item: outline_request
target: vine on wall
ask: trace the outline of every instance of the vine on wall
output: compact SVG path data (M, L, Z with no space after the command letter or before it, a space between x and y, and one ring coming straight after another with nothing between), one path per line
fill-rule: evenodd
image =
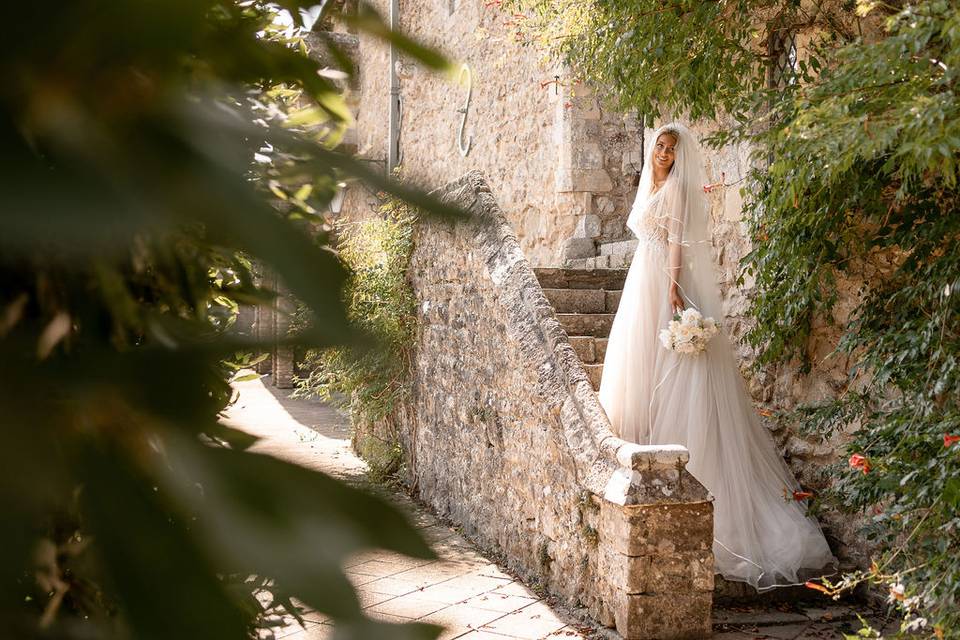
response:
M850 357L849 385L836 397L799 409L788 418L804 432L824 437L857 426L821 506L862 514L868 523L864 533L879 549L868 568L845 576L841 582L810 585L836 595L866 580L888 591L890 604L904 614L903 631L918 631L936 638L960 638L960 289L960 100L956 94L960 67L960 7L945 0L893 3L871 0L812 4L766 0L660 2L652 0L516 0L505 4L518 37L571 65L576 73L596 84L619 109L637 112L649 125L663 113L683 113L716 129L705 141L713 147L744 141L753 149L754 168L742 193L752 250L742 261L741 282L753 280L750 314L757 320L746 340L759 350L758 367L782 363L809 371L816 328L833 323L841 336L833 351ZM799 34L804 45L786 82L771 84L769 70L778 57L767 45ZM850 314L837 314L841 280L863 282Z

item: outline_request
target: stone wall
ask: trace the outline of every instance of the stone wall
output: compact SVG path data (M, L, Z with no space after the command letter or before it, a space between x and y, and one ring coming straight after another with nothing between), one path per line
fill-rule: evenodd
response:
M472 213L466 222L425 221L418 224L414 251L408 273L417 299L419 327L411 370L413 381L410 399L392 417L389 429L398 436L406 455L408 482L426 503L464 527L465 533L485 546L498 549L516 572L572 604L586 607L600 622L615 626L627 638L707 637L710 630L710 608L713 588L712 505L703 487L684 469L688 452L677 446L651 447L629 444L615 438L586 375L509 226L480 174L474 171L443 189L441 196Z
M401 28L413 37L444 50L452 59L469 64L473 74L473 90L465 132L474 140L468 157L457 151L457 139L467 88L405 60L398 67L404 110L400 136L404 177L431 189L472 169L480 169L489 180L528 260L535 266L622 267L628 265L635 244L624 224L636 190L633 179L640 168L643 141L654 129L644 129L632 115L609 110L587 86L575 82L566 69L543 63L535 49L515 42L508 14L483 2L419 2L400 0ZM757 375L749 370L756 354L741 341L753 322L746 312L753 282L736 283L740 262L750 249L742 217L744 179L750 166L748 146L731 146L718 150L704 149L708 180L716 183L724 173L727 186L712 193L713 242L724 306L723 326L730 334L750 390L762 413L773 414L834 396L846 387L847 362L831 353L837 330L823 326L810 345L816 365L811 373L802 376L796 363L769 369ZM360 71L355 137L360 156L385 168L389 90L388 48L382 42L361 34L357 50ZM831 482L825 471L836 460L847 435L839 434L824 443L798 437L785 422L765 418L785 457L804 486L818 492ZM868 547L855 535L856 522L829 511L820 516L833 546L839 556L862 563ZM375 195L358 186L350 188L343 208L346 215L361 216L376 207ZM842 320L856 299L857 283L840 282L842 302L836 316ZM373 2L385 17L389 0ZM703 136L709 128L690 122L692 130Z
M415 39L438 48L459 65L468 64L472 74L472 94L467 114L465 136L473 141L466 158L458 150L458 135L467 99L467 86L454 79L433 73L402 57L398 69L403 110L400 137L402 175L430 190L475 169L483 172L498 189L504 211L532 265L559 265L565 257L596 255L596 242L621 238L626 207L632 202L633 167L624 175L623 154L639 144L639 132L629 119L602 109L584 85L575 85L567 70L543 61L535 48L516 42L508 13L484 2L419 2L400 0L400 27ZM387 45L361 33L357 52L361 71L355 134L360 156L385 168L389 110L389 62ZM375 206L374 196L359 185L351 188L343 209L353 216ZM372 2L384 16L388 15L389 0ZM571 239L582 240L572 252L567 250Z

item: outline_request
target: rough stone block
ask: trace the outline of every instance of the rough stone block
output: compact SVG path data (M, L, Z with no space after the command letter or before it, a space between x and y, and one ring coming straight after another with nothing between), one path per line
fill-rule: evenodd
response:
M583 238L596 238L600 236L602 232L602 224L599 216L591 214L579 217L575 228L574 237Z
M607 343L608 342L607 338L594 338L594 347L596 358L598 362L603 362L606 353Z
M611 584L618 585L619 590L631 594L657 594L695 591L700 592L712 592L714 587L714 567L712 554L708 552L690 552L674 554L662 554L651 556L627 556L611 550L605 546L599 548L598 570Z
M652 595L640 594L623 594L619 596L618 602L614 609L617 630L624 638L633 639L690 640L710 637L712 632L711 615L712 593L692 592L679 592Z
M596 360L596 339L588 336L571 336L569 339L570 343L578 357L584 364L594 363Z
M713 504L707 501L690 503L635 505L621 506L605 501L601 505L599 532L601 543L624 555L637 556L686 552L701 552L712 549L713 529Z
M635 239L622 240L611 242L604 242L599 244L600 255L621 255L632 254L636 251L639 241Z
M601 196L596 199L596 209L599 214L604 217L607 217L614 213L616 206L614 202L611 198Z
M596 246L594 241L589 238L570 238L564 241L562 251L562 257L564 261L582 258L592 257L596 255Z
M583 364L584 368L588 376L591 385L594 390L599 390L602 376L603 366L602 364Z
M616 313L621 299L622 291L614 290L614 291L605 291L606 299L606 312L611 313Z
M609 174L603 168L587 169L566 168L557 170L555 177L556 190L562 192L585 192L598 193L610 191L614 186Z
M543 292L557 313L604 313L606 309L606 297L604 291L595 289L544 289Z
M613 319L613 314L558 314L557 317L561 325L568 335L607 337L611 328Z
M633 174L640 171L642 163L642 152L638 149L633 149L624 152L622 155L622 173L625 175Z

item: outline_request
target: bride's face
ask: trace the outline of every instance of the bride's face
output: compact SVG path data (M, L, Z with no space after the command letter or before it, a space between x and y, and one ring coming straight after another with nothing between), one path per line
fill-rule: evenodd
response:
M653 154L654 166L665 173L671 169L675 159L675 151L677 140L675 136L669 133L663 133L657 139L655 145Z

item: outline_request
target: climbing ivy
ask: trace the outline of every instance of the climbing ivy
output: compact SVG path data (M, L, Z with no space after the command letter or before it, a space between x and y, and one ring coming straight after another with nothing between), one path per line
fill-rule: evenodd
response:
M945 0L893 3L874 1L805 4L764 0L654 2L650 0L519 0L505 3L519 39L569 63L573 76L593 81L613 106L637 112L649 124L662 113L684 113L713 125L707 144L749 143L754 167L741 191L752 250L742 261L741 284L751 280L753 327L746 339L759 351L758 366L786 363L811 371L814 339L821 327L834 326L840 336L833 353L850 359L849 385L834 399L799 409L791 418L808 434L824 437L858 426L848 445L849 464L835 467L832 487L820 499L867 517L866 535L879 546L870 568L815 587L833 594L866 580L890 589L890 602L904 614L903 628L939 637L960 638L960 390L960 218L960 100L956 94L960 62L960 6ZM774 84L768 74L776 53L768 44L791 33L803 41L795 68ZM854 309L844 311L837 303L853 298Z
M406 272L413 246L413 232L418 216L414 208L386 194L381 194L382 202L376 215L359 221L342 220L337 223L337 251L349 270L344 297L349 319L371 339L367 344L308 350L301 366L304 372L297 380L299 396L316 396L338 403L350 413L355 428L363 430L388 416L409 390L410 356L415 334L415 299Z

